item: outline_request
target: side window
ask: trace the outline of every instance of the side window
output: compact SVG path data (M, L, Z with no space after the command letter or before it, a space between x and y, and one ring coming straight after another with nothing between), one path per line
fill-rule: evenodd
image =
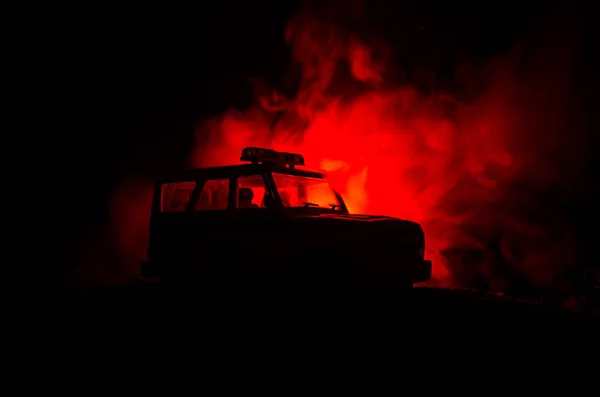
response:
M228 208L229 187L229 179L225 178L221 179L206 180L195 206L196 211L224 210Z
M237 185L238 194L237 201L237 208L265 208L264 198L266 190L266 187L262 175L255 176L239 177Z
M167 183L162 185L161 190L161 212L182 212L186 210L186 207L190 200L191 196L196 184L192 181L187 182Z

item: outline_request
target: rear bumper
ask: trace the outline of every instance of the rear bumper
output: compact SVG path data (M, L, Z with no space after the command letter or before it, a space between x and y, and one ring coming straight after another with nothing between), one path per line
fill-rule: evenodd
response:
M153 279L158 277L159 273L158 267L155 262L145 261L140 264L140 277L143 279Z
M423 260L416 270L414 279L414 283L418 283L423 282L430 280L432 271L432 265L431 261L427 260Z

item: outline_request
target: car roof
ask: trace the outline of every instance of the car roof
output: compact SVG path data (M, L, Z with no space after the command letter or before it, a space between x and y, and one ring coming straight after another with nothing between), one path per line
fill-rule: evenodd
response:
M291 175L318 178L323 178L327 176L322 173L295 168L289 168L284 166L272 164L240 164L234 165L215 167L190 169L162 177L157 182L161 184L165 183L187 181L206 179L228 178L232 176L246 176L260 174L267 172L273 172Z

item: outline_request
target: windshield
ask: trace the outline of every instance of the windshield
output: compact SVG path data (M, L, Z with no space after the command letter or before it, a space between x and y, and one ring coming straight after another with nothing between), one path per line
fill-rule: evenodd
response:
M278 192L285 207L311 207L332 209L336 209L340 208L340 204L333 190L327 181L323 179L273 173L273 178Z

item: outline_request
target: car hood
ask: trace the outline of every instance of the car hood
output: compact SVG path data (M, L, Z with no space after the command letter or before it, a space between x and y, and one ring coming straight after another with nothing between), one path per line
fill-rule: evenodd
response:
M378 215L360 214L342 214L327 212L320 213L300 212L301 213L294 214L293 217L300 218L320 219L327 220L350 221L367 223L378 222L401 222L416 223L414 222L389 216Z
M409 227L419 229L421 228L419 224L415 222L389 216L364 214L340 214L328 212L316 213L304 212L301 212L291 215L292 218L319 221L326 223L367 224L390 225L402 225L405 227Z
M307 211L289 215L291 221L300 223L306 226L313 225L318 225L318 228L323 231L334 229L339 234L342 230L350 235L357 233L363 235L372 231L382 232L397 235L411 236L419 240L424 239L423 230L419 224L415 222L398 218L388 216L364 214L338 214L327 212L315 212L311 213Z

